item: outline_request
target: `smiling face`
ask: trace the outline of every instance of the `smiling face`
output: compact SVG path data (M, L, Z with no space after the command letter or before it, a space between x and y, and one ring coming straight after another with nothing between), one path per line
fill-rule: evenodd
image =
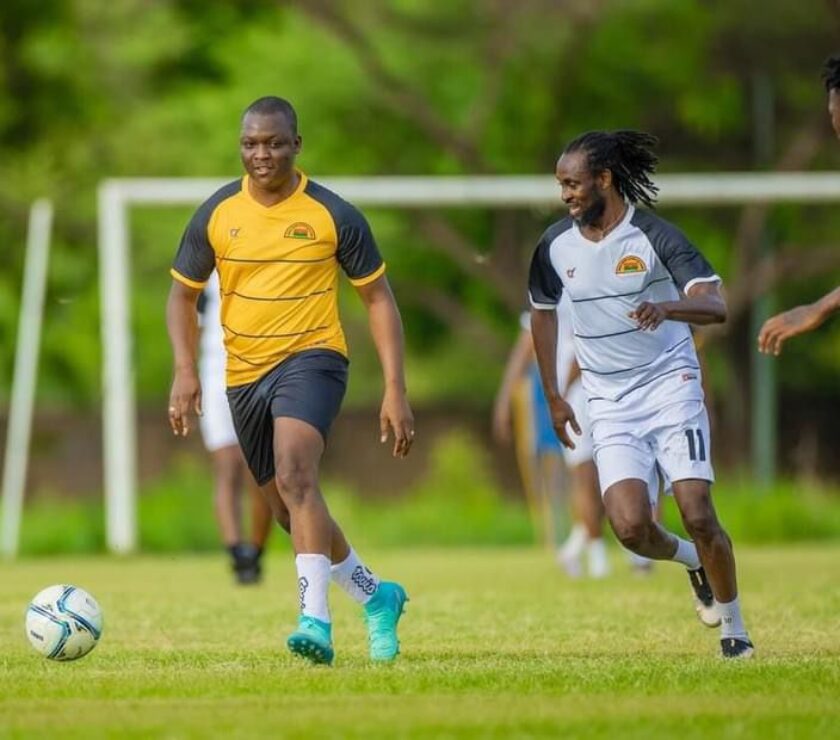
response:
M832 126L838 139L840 139L840 89L836 88L829 89L828 102L828 110Z
M569 209L569 214L579 225L588 226L599 223L607 206L606 193L612 182L612 176L609 170L598 173L592 173L589 167L587 155L583 150L564 153L558 161L555 174L561 189L561 198Z
M286 116L281 113L262 114L258 113L247 113L243 118L240 139L240 152L243 165L254 187L266 192L281 192L294 175L296 158L301 148L301 138L295 132Z

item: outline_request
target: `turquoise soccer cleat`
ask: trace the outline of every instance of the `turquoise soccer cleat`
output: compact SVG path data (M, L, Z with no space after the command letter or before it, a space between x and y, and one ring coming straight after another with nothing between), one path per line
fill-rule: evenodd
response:
M331 624L313 617L300 615L298 629L287 638L287 646L292 653L307 659L316 664L331 664L334 657L331 636Z
M377 591L364 607L364 617L368 630L370 654L371 660L385 662L394 660L399 653L399 641L397 635L397 627L405 605L409 599L403 587L396 583L382 581L379 585Z

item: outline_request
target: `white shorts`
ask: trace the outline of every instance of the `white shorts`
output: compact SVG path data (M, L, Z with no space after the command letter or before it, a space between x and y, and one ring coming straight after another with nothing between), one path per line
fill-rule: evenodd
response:
M581 429L582 434L578 436L568 427L569 434L576 445L574 449L563 447L562 452L566 465L571 468L592 460L593 456L593 445L591 425L587 407L587 400L581 384L578 379L567 390L564 398L574 411L576 419Z
M673 403L626 420L607 419L593 420L594 455L598 471L602 495L613 484L626 479L639 479L647 482L653 502L658 493L657 463L668 488L673 482L688 479L715 480L710 457L709 419L703 401L693 400Z
M202 416L198 419L205 447L210 452L230 446L238 445L238 440L234 427L226 393L224 356L203 356L200 363L200 377L202 389Z

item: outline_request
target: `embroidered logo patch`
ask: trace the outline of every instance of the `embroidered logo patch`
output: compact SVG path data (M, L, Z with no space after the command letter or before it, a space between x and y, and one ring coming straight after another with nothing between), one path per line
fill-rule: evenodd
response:
M296 222L287 228L284 234L286 238L305 240L316 240L316 235L312 226L304 222Z
M575 276L576 267L572 267L574 268L567 269L566 272L567 277L571 279Z
M640 273L648 271L646 265L640 257L633 255L627 255L618 262L615 272L619 275Z
M237 238L241 229L241 227L236 227L238 228L231 228L229 232L230 236L230 238Z

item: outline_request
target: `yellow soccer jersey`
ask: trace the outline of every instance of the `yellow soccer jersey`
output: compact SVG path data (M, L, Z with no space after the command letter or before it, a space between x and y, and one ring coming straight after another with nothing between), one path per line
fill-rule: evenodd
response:
M292 196L269 208L260 204L249 194L247 176L221 188L197 209L185 232L170 272L174 278L187 285L201 290L215 267L220 277L221 319L227 353L227 386L232 387L253 382L291 355L309 349L331 349L347 356L347 345L338 315L337 296L339 265L355 286L367 284L384 273L385 267L365 217L349 203L299 172L300 182Z

